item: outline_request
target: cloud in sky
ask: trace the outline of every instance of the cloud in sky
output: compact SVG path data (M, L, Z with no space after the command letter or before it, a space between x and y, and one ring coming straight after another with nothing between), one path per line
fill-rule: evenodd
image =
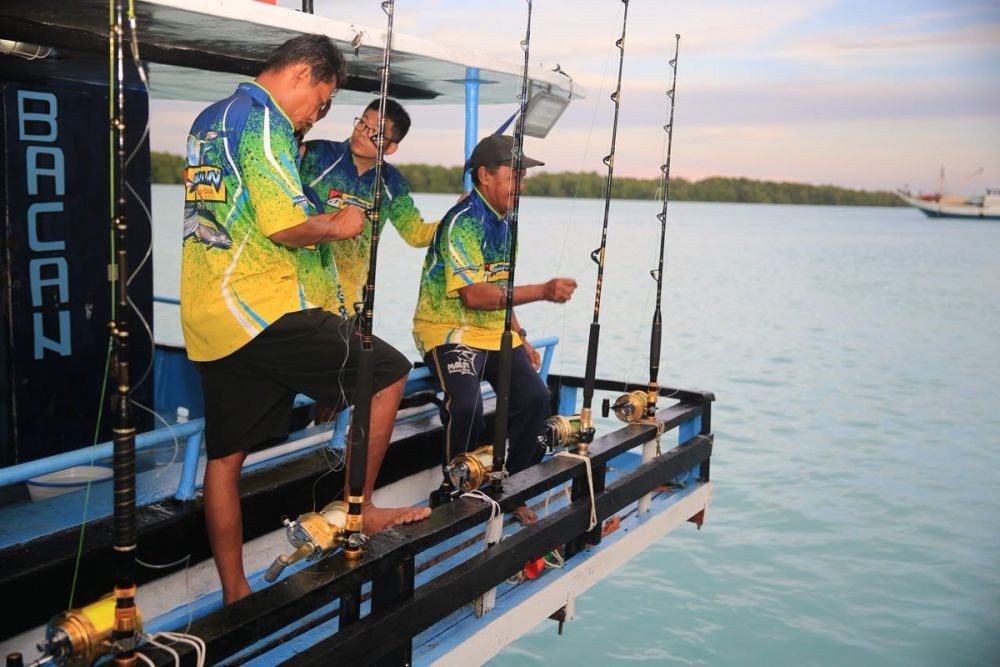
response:
M682 33L673 168L676 175L694 178L715 174L760 178L777 178L877 189L892 188L907 183L917 188L934 188L940 164L959 175L984 166L984 175L967 185L973 190L1000 183L1000 91L994 71L1000 59L1000 5L993 1L895 0L878 3L856 0L777 1L768 3L723 0L711 3L630 2L616 174L654 177L661 158L660 126L665 116L666 61L672 53L674 33ZM550 67L558 63L588 90L588 98L572 104L546 140L531 144L553 170L603 170L599 159L607 152L613 106L608 98L617 70L617 51L612 45L619 35L623 3L604 0L578 0L574 2L535 2L533 14L531 60ZM442 0L410 0L397 4L396 27L401 32L515 61L519 60L518 42L523 36L526 4L522 1L453 3ZM400 162L462 163L463 108L411 106L414 129L394 159ZM153 130L154 149L178 151L197 106L157 102ZM361 25L384 26L379 4L316 0L317 12ZM354 110L336 107L330 118L314 130L316 136L343 138ZM499 125L514 109L482 107L481 134ZM279 4L298 8L297 0L282 0Z

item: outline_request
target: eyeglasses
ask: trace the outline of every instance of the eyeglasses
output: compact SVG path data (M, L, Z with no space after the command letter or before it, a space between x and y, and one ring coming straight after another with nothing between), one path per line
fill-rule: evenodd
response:
M322 119L330 109L333 101L339 92L339 89L335 88L334 89L327 99L320 103L317 108L317 116Z
M374 144L378 134L378 128L374 128L370 126L360 117L356 117L354 120L354 129L357 131L362 133L370 139ZM393 138L385 137L386 141L392 143L398 143Z

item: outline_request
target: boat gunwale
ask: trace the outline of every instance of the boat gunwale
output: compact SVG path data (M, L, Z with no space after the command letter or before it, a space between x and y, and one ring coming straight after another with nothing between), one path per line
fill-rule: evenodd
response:
M186 631L203 638L213 659L223 659L241 646L284 627L288 622L337 597L353 600L364 583L406 578L399 568L412 569L415 554L481 523L488 517L491 508L479 502L461 499L437 508L428 520L383 531L373 538L358 562L347 561L339 552L235 603L193 622ZM389 614L375 612L345 628L328 641L336 642L338 659L353 650L370 652L372 636L378 638L386 652L394 647L387 644L385 621L403 641L417 634L406 629L412 624L433 623L425 611L414 611L413 604L451 604L474 597L521 568L527 551L543 553L586 532L591 508L589 500L571 505L522 530L489 550L489 558L469 560L436 580L446 587L462 580L462 572L473 568L479 592L468 595L448 591L429 603L418 595L392 606ZM714 438L703 429L701 433L630 472L595 494L599 522L661 484L710 459ZM582 474L584 462L564 457L554 457L507 479L504 495L496 498L505 512L537 495ZM650 424L628 424L595 440L590 449L592 465L600 469L612 458L656 436L657 426ZM708 401L696 403L681 402L657 412L657 419L666 431L707 414L711 407ZM142 651L157 664L173 664L173 657L165 657L153 648ZM511 572L495 568L498 556L510 559ZM309 663L300 653L295 664ZM421 587L418 592L437 585L432 582ZM327 644L323 641L318 653L325 653ZM317 664L324 664L328 657L317 657ZM407 619L404 626L398 626L400 618ZM408 610L397 618L398 609Z

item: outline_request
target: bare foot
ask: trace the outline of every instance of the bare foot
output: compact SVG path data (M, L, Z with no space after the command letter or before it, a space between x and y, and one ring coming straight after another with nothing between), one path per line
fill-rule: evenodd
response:
M237 585L235 590L231 591L228 591L223 588L223 604L228 605L251 594L252 591L246 579L244 578L240 585Z
M362 532L369 537L389 527L420 521L430 516L432 510L428 507L379 508L369 503L365 503L362 510Z
M537 514L525 505L523 505L516 508L512 513L514 519L523 525L530 525L536 523L538 519Z

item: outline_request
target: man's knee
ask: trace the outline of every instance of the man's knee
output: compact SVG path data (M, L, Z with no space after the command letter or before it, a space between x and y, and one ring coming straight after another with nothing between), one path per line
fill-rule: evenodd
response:
M527 398L533 402L539 402L548 405L550 396L548 387L541 379L540 377L536 375L533 382L526 383L524 390Z
M540 415L543 420L551 414L551 399L548 388L541 378L536 375L532 378L528 379L516 386L512 386L511 395L516 398L521 410L536 415Z
M463 391L449 392L445 401L444 407L454 419L464 419L477 416L481 413L482 407L482 403L480 394L478 390L474 391Z

